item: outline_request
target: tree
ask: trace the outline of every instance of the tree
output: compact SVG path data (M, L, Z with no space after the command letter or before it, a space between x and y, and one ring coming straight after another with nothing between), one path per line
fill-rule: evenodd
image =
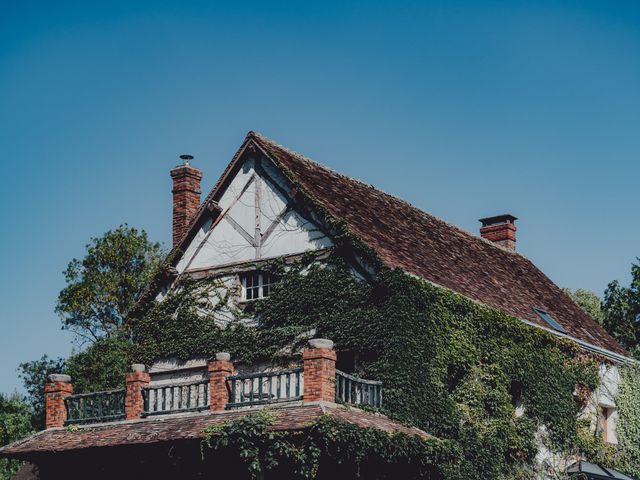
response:
M25 389L27 393L26 402L30 408L31 422L34 428L38 430L43 429L45 425L45 386L48 376L53 373L65 373L70 375L72 379L75 393L86 393L115 388L122 387L129 363L129 355L130 341L119 334L118 336L100 338L82 351L74 353L67 359L50 359L46 354L37 360L20 364L18 370Z
M580 288L573 291L568 288L564 288L563 291L572 298L575 303L579 306L589 315L600 324L602 325L604 320L604 313L602 309L601 300L599 296L594 292Z
M110 337L104 337L89 346L83 351L75 353L67 358L65 372L71 376L75 393L87 393L116 388L124 387L124 379L130 363L129 359L130 341L121 335Z
M102 338L115 336L129 311L135 304L153 275L163 257L163 251L159 243L149 241L146 231L128 227L126 224L107 232L101 238L92 238L87 247L86 255L82 260L72 259L64 273L67 285L59 294L56 311L61 318L64 328L73 331L80 339L95 342Z
M31 413L28 406L18 394L8 396L0 393L0 446L5 445L23 438L27 436L32 432L31 417ZM15 460L0 459L0 480L10 480L19 468L21 463Z
M43 355L40 359L33 361L21 363L18 368L19 375L27 393L26 399L31 411L31 418L33 427L38 430L44 428L45 422L45 385L50 374L63 372L65 367L65 362L62 358L54 359L50 359L47 355Z
M632 279L629 287L624 287L616 280L612 281L605 290L604 299L602 304L604 313L603 325L606 330L624 346L631 351L636 350L640 342L640 264L636 263L632 265L631 271Z
M31 409L33 427L39 429L44 428L45 414L44 390L48 375L52 373L66 373L71 375L76 393L101 390L121 386L129 363L129 341L120 330L128 313L142 294L161 261L164 254L159 243L149 241L146 231L122 225L114 230L107 231L102 237L90 239L84 259L72 259L64 273L67 285L59 294L56 311L60 315L64 328L71 330L82 340L92 342L85 350L73 353L68 359L51 359L46 355L37 360L20 364L18 371L27 392L27 402Z

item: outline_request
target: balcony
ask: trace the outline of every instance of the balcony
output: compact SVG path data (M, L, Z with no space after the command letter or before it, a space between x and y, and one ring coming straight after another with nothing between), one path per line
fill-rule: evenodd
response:
M336 356L331 340L314 339L303 352L301 365L297 365L292 368L273 370L259 369L239 372L227 353L217 354L216 359L201 366L197 379L189 381L177 381L148 373L143 365L132 365L132 370L127 376L124 389L76 395L72 394L71 379L65 375L53 376L47 386L47 427L60 427L65 425L106 423L157 416L200 412L204 411L219 412L237 409L257 408L265 405L320 402L348 404L358 407L382 408L383 389L382 382L362 379L335 369Z

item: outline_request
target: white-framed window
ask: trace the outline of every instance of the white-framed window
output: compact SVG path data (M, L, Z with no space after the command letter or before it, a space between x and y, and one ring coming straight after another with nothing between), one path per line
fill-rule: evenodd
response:
M257 271L251 271L240 274L240 276L242 287L242 301L252 300L269 297L274 283L274 276L267 272Z

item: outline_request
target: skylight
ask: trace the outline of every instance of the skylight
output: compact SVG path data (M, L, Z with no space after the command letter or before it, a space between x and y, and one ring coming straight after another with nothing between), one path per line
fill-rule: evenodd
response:
M549 313L542 309L536 307L532 307L535 313L539 316L553 329L566 334L566 331Z

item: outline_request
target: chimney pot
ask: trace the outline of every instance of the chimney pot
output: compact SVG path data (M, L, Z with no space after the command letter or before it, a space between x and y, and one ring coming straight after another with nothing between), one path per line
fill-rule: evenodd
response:
M192 155L184 154L179 157L184 161L169 172L173 182L172 195L173 193L173 246L175 247L185 233L192 220L200 207L201 181L203 175L202 171L190 165L188 162L194 158Z
M512 251L516 250L516 230L515 222L517 218L510 214L504 214L496 216L483 218L479 220L482 224L480 231L481 237L505 248Z

